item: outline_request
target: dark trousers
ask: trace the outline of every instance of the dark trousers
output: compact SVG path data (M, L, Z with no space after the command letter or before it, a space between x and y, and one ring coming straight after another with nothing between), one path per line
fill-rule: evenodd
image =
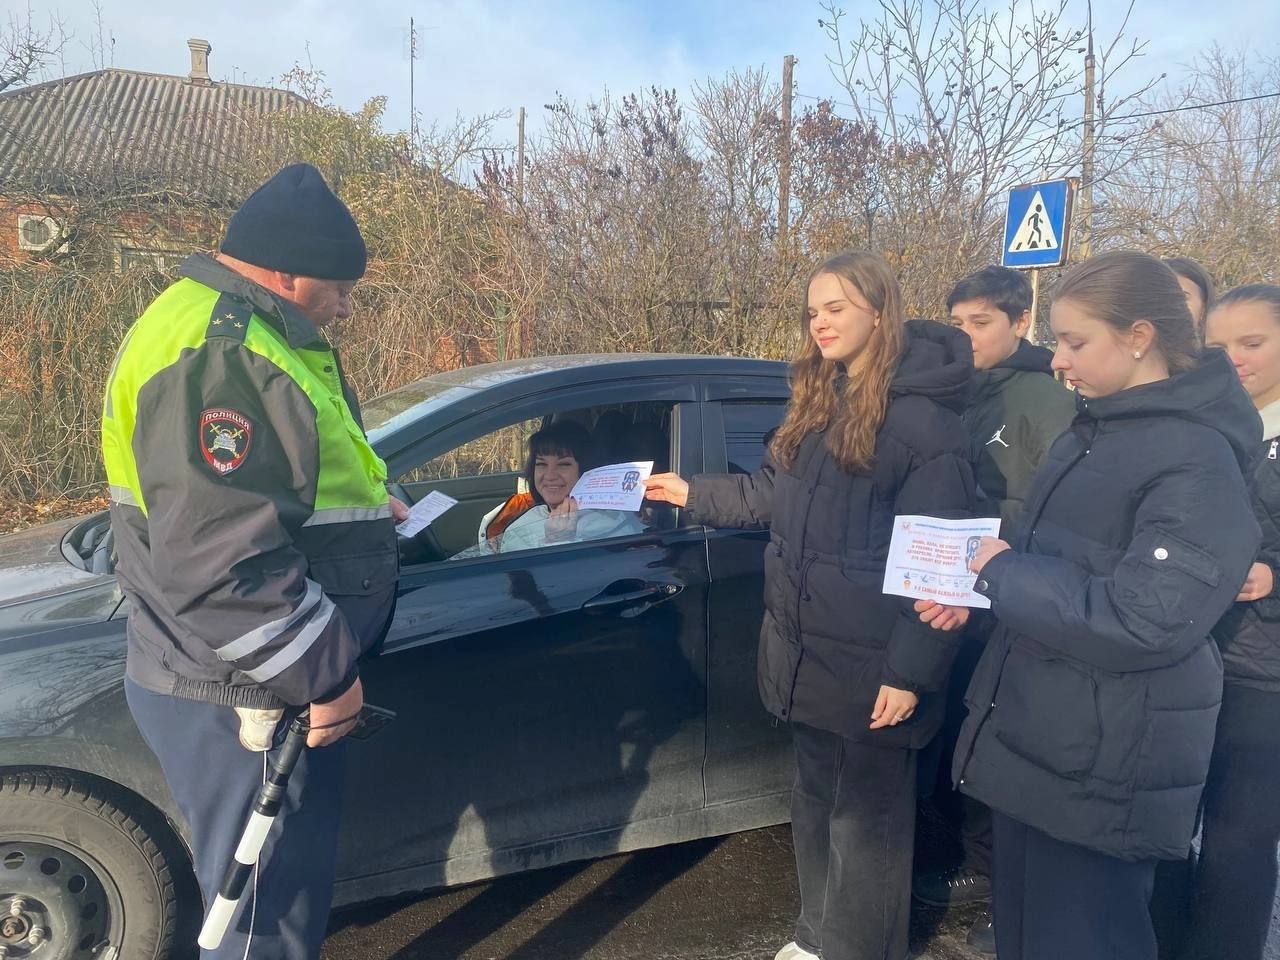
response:
M965 795L961 795L962 819L960 829L960 838L963 850L963 867L987 876L992 874L993 844L993 827L991 810L985 805Z
M994 833L993 905L997 948L1000 960L1156 960L1156 940L1149 911L1156 861L1128 862L1061 841L997 812L992 814Z
M946 708L943 725L938 734L920 754L920 793L923 798L932 798L935 808L957 829L963 852L962 867L990 877L992 869L992 829L991 812L984 804L954 790L951 780L952 758L967 711L964 702L964 696L985 646L981 638L967 636L961 646L948 679Z
M799 724L792 725L798 773L792 799L792 830L801 898L795 940L826 960L906 960L914 831L916 750L879 747Z
M266 841L256 869L219 950L200 952L203 960L314 960L319 956L326 929L334 879L345 748L343 743L303 752L289 783L285 804ZM275 754L249 752L238 743L238 717L232 708L153 693L126 680L126 696L137 725L160 762L167 783L188 825L197 877L206 905L214 899L243 830L254 798L265 777L266 765ZM277 731L277 748L282 739L284 724Z
M1277 846L1280 841L1280 695L1226 683L1210 770L1205 792L1203 828L1190 935L1182 957L1189 960L1262 960L1270 926L1277 887Z

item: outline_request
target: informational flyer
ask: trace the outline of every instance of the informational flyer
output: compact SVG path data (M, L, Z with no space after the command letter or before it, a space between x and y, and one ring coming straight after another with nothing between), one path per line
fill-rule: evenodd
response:
M431 491L428 495L412 505L408 518L395 528L400 536L411 537L422 531L440 516L456 505L458 501L439 491Z
M653 461L642 461L614 464L595 468L581 475L570 494L576 501L579 509L599 509L635 512L641 508L644 498L644 482L652 473Z
M953 520L908 515L896 517L883 586L883 593L918 599L928 599L954 606L990 608L990 600L972 591L977 577L967 569L983 537L999 537L1000 522L998 518L986 519Z

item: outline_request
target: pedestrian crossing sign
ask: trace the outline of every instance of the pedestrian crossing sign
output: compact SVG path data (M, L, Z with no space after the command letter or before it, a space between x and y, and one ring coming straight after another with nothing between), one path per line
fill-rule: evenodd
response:
M1070 178L1013 187L1009 192L1003 246L1002 264L1007 267L1030 268L1060 265L1065 262L1070 228L1070 217L1075 181Z

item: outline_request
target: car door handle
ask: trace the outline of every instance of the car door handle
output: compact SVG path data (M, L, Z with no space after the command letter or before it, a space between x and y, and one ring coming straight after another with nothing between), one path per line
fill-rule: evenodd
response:
M622 606L630 606L647 602L656 602L676 596L683 588L679 584L665 583L661 584L648 584L640 588L623 592L611 593L608 588L585 602L581 609L585 612L592 613L604 612Z

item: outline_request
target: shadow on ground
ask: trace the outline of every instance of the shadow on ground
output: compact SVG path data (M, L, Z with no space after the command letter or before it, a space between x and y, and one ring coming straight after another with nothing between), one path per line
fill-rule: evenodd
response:
M455 890L375 903L334 913L323 960L570 960L768 960L789 938L798 907L789 828L785 826L537 871ZM913 944L932 960L973 960L963 945L968 926L982 908L947 911L918 907L913 915ZM942 840L921 844L924 869L936 858L952 855Z

